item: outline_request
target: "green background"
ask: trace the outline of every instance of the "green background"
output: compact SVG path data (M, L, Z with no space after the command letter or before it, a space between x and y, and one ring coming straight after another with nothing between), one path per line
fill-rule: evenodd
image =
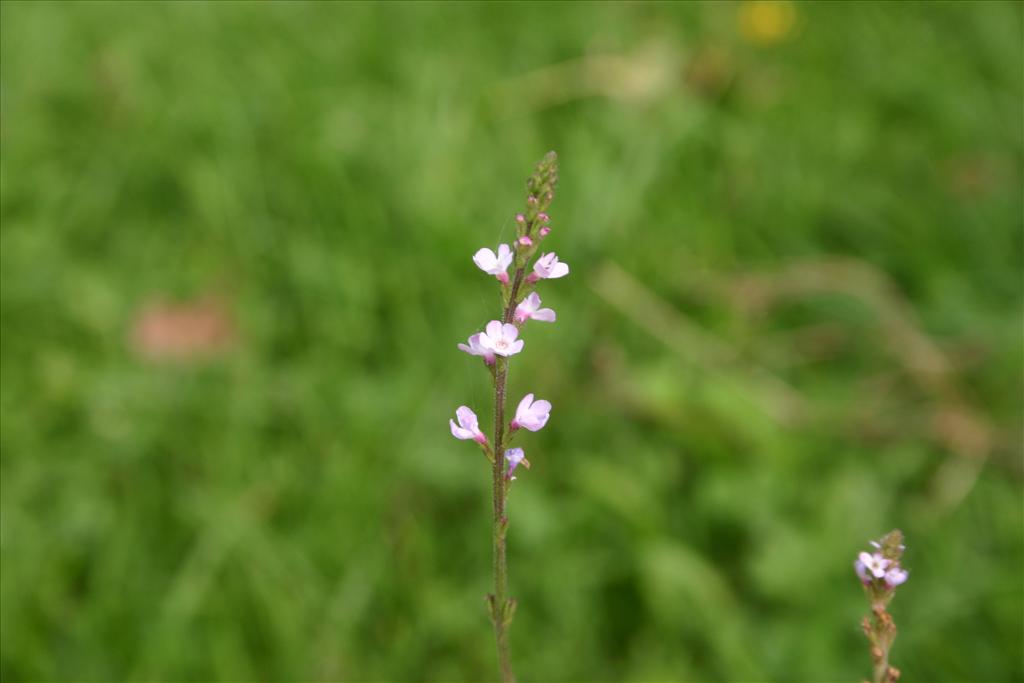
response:
M520 440L534 467L518 479L510 500L510 589L520 602L511 641L520 680L860 681L870 670L859 620L867 606L851 565L868 540L899 526L907 535L909 579L891 606L900 633L892 657L907 681L1024 680L1022 477L1022 17L1021 4L565 4L3 3L0 79L2 303L0 672L4 680L488 680L497 670L483 598L490 583L489 477L485 459L447 431L456 405L468 404L490 419L488 374L454 346L496 315L496 287L469 259L479 247L509 239L531 167L549 148L559 151L562 175L547 242L573 270L539 291L559 322L527 325L525 353L511 363L511 400L531 391L555 404L549 426ZM140 354L131 332L153 301L213 306L233 332L217 353L168 359Z

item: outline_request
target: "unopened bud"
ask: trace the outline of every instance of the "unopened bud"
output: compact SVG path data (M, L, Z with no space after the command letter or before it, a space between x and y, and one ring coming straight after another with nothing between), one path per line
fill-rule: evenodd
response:
M519 244L525 247L529 247L533 245L533 242L529 236L523 236L518 239Z
M547 223L550 219L547 213L542 212L537 215L537 219L542 223Z
M540 228L538 232L541 238L545 237L551 232L551 228L545 225Z
M527 201L528 206L532 207L536 207L538 203L538 200L536 196L532 195L528 196Z
M525 224L526 220L525 216L521 213L515 215L515 221L520 224Z

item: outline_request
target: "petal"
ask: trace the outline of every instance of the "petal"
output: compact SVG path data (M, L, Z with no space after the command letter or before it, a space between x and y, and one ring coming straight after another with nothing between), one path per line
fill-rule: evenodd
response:
M900 585L906 581L908 577L908 571L897 568L895 568L888 571L885 576L885 580L889 585L894 587Z
M524 340L519 340L512 343L510 349L504 355L508 356L513 355L519 353L522 349L524 345Z
M528 393L519 403L516 410L516 419L519 420L530 411L530 404L532 403L534 394Z
M493 269L497 263L497 257L491 249L485 247L480 249L474 254L473 259L474 263L482 270L487 272Z
M567 264L563 263L557 263L552 266L548 275L548 279L557 279L566 276L569 272L569 268Z
M506 323L502 327L502 335L507 341L511 342L517 339L519 332L518 328L514 325Z
M531 412L537 415L547 415L550 411L552 406L550 402L546 400L537 400L532 404Z
M481 337L481 343L484 343L485 338L490 337L492 341L501 338L503 329L501 321L497 320L492 320L486 325L485 330L486 334L485 337Z
M470 431L457 426L454 421L450 419L450 427L452 435L456 438L463 440L472 439L474 435Z
M457 346L458 349L472 355L476 355L474 351L471 347L467 345L462 343L458 343Z
M543 308L534 312L531 316L532 319L545 322L554 322L556 319L556 315L552 308Z
M873 558L869 553L865 552L861 552L858 556L858 560L865 566L869 566L873 564Z
M460 406L456 411L456 415L460 425L464 428L473 432L478 431L478 419L475 413L469 408L465 406Z
M498 250L496 266L503 271L507 269L511 262L513 257L511 250L508 244L500 244Z

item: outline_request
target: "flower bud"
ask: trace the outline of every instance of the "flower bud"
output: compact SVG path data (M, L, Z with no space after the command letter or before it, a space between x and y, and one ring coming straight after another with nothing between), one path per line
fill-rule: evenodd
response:
M547 226L543 226L538 230L540 238L544 238L545 237L551 232L551 228Z
M523 236L518 239L518 243L522 246L529 247L533 245L533 242L529 236Z
M520 224L525 224L526 220L525 216L521 213L515 215L515 221Z

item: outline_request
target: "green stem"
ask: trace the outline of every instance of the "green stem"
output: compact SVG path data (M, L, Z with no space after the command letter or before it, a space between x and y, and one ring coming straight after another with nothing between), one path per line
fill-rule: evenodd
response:
M495 359L494 373L495 387L494 426L494 456L492 468L493 520L493 560L494 592L491 598L491 616L494 627L498 657L503 683L511 683L515 680L512 672L509 642L509 627L513 616L514 602L508 598L508 577L506 551L506 541L508 522L505 512L508 482L506 478L504 453L505 441L505 414L508 359L500 356ZM513 318L519 290L524 278L525 267L519 266L516 271L504 307L502 321L509 324Z
M507 571L506 548L507 519L505 515L505 505L507 490L503 452L504 432L504 412L506 399L507 359L498 356L495 362L495 426L494 433L495 455L492 470L493 498L493 560L494 590L491 606L491 615L494 626L498 657L503 683L510 683L515 680L512 672L508 633L511 611L507 594Z
M889 674L888 653L888 647L883 647L881 650L881 656L876 659L874 666L874 675L873 679L874 683L888 683L890 680Z

